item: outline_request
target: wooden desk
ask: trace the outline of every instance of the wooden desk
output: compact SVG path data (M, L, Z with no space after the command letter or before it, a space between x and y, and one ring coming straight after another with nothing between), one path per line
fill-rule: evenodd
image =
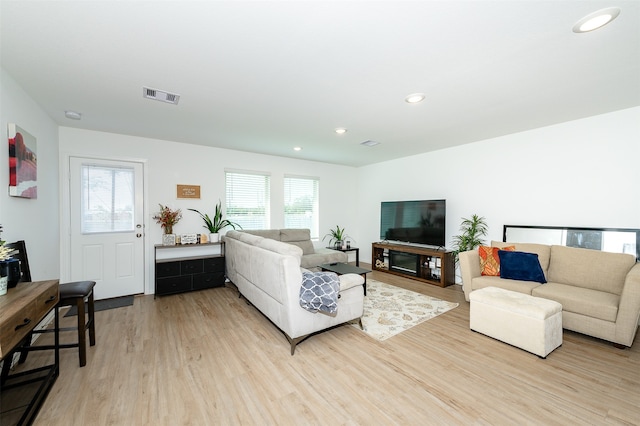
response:
M22 341L56 306L59 300L59 280L49 280L47 281L20 283L14 288L8 290L7 294L0 297L0 358L5 362L11 362L13 351ZM0 384L0 397L2 404L0 415L0 424L5 425L22 424L31 424L37 414L40 407L59 374L59 316L56 308L55 313L55 327L54 362L52 364L13 374L3 379ZM34 387L34 383L39 385L35 390L34 396L23 404L14 400L13 396L19 388ZM32 348L37 351L37 345Z

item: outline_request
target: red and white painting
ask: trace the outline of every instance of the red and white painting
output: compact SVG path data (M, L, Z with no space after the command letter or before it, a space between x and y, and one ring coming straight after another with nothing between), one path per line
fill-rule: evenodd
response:
M37 198L37 156L36 152L37 144L36 138L15 124L8 122L9 160L9 195L26 198Z

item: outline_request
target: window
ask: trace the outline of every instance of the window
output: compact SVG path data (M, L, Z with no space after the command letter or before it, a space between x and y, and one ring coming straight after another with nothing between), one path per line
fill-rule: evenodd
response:
M284 224L285 228L309 228L311 233L311 238L319 238L319 179L310 177L288 176L284 176Z
M134 168L111 167L84 164L81 169L81 233L96 233L134 231Z
M270 175L262 173L239 172L225 171L226 193L226 218L241 225L243 229L269 229L270 225L270 214L269 210L270 198Z

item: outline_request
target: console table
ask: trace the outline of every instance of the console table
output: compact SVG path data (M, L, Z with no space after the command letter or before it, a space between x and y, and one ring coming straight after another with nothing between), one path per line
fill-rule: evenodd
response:
M59 280L48 280L37 282L26 282L20 283L14 288L9 289L6 295L0 297L0 358L5 362L10 362L15 349L32 330L53 310L55 311L54 339L55 345L46 348L54 351L53 363L2 377L0 387L0 398L2 402L0 417L0 425L16 425L31 424L35 418L48 393L54 384L59 374L59 317L58 312L55 308L59 300ZM33 346L32 350L37 350L38 346Z
M167 246L155 245L155 296L172 294L208 288L221 287L225 285L225 273L224 242Z

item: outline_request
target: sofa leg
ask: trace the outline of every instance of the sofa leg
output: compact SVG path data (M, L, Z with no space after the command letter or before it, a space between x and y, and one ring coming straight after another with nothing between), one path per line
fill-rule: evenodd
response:
M291 355L293 356L297 344L299 343L307 337L310 335L306 335L298 337L294 339L291 339L285 332L285 335L291 346Z
M363 330L364 332L364 329L362 321L362 317L360 317L359 320L359 325L362 331Z

